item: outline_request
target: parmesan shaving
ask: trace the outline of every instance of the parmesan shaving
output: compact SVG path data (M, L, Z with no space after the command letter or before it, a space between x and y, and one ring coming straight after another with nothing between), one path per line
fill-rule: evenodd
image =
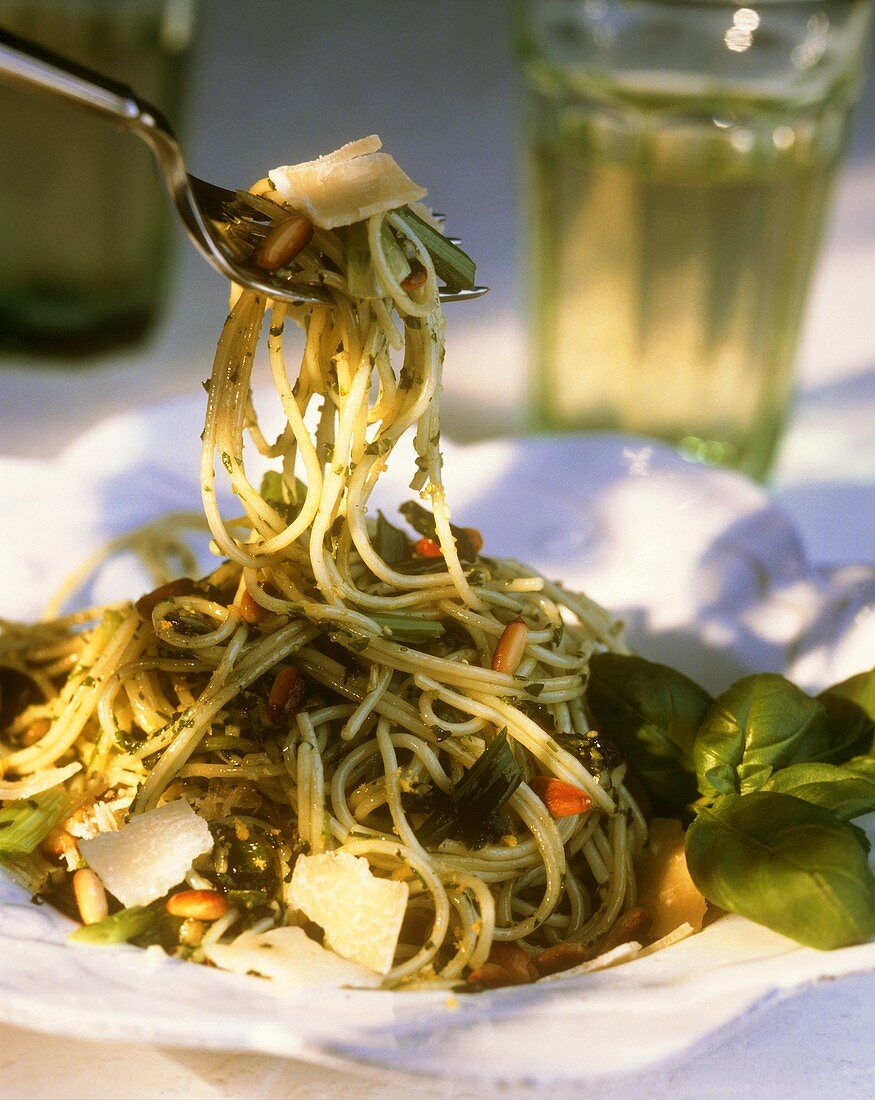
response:
M205 957L220 968L240 974L253 973L274 980L285 990L344 987L375 988L381 984L381 976L374 971L325 949L307 936L301 928L283 927L260 934L240 936L233 944L208 944L203 949Z
M333 152L309 162L276 168L269 173L269 178L282 200L310 218L319 227L329 229L354 223L421 199L428 192L409 178L390 155L378 151L382 144L378 136L372 135L348 144Z
M80 852L100 878L105 888L127 907L148 904L161 897L184 878L196 858L212 850L213 838L207 823L194 812L185 800L177 800L132 818L124 827L115 832L106 832L79 842Z
M383 974L391 969L409 894L408 883L378 878L372 873L366 859L341 851L301 857L296 862L288 892L288 904L324 929L326 945L339 954Z

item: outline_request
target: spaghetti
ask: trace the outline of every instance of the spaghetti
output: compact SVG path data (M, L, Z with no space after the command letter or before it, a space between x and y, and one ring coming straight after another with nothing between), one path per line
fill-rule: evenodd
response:
M292 307L240 292L222 330L210 381L200 469L204 513L221 566L204 579L167 584L136 603L68 615L28 627L2 624L0 667L19 698L4 732L2 797L12 806L46 786L66 791L69 801L54 832L73 837L48 857L35 851L14 861L19 876L62 901L70 872L80 865L79 839L109 830L174 799L184 799L210 824L215 848L189 871L189 887L222 893L230 907L197 938L165 927L158 937L170 951L201 961L206 945L301 920L288 905L288 882L300 856L339 851L366 859L374 876L407 883L408 903L387 984L462 980L487 964L498 944L516 942L532 955L566 941L594 951L636 899L632 857L644 840L644 821L624 783L625 765L588 724L584 697L588 659L595 651L624 650L617 622L584 595L567 591L517 561L487 556L476 531L452 526L441 477L439 398L445 329L432 256L403 212L392 209L351 228L319 229L290 267L290 278L322 289L325 301ZM415 534L368 512L368 502L398 440L411 431L415 447L414 500L402 509ZM260 430L251 394L251 373L266 317L269 371L284 414L284 428L272 442ZM159 580L167 580L160 556L191 517L174 517L170 526L151 525L144 544ZM352 293L350 268L353 231L366 243L373 297ZM290 321L304 332L304 350L293 382L284 352ZM246 472L245 441L275 466L258 487ZM229 519L218 503L216 476L227 478L242 513ZM419 278L403 277L388 250L400 251ZM559 803L573 789L577 798L570 813ZM259 190L287 215L265 182Z

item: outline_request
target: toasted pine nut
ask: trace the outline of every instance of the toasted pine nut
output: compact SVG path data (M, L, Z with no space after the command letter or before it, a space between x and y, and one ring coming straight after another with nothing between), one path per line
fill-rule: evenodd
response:
M35 744L43 738L49 731L52 724L50 720L43 718L33 722L22 737L22 744L28 747Z
M290 666L280 670L275 679L271 688L267 702L267 712L269 720L274 723L278 723L283 717L293 717L302 704L306 691L306 682L298 669Z
M533 958L518 943L498 941L492 944L487 964L496 964L514 975L520 983L535 981L539 976L539 971Z
M493 654L491 667L495 671L505 673L510 675L514 674L522 659L526 646L528 630L526 625L522 619L516 619L508 623L497 643Z
M518 971L513 971L497 963L487 962L480 967L470 972L467 978L468 983L482 986L486 988L495 988L529 983L532 979Z
M540 975L544 976L565 971L585 961L588 956L587 950L580 944L571 942L557 944L545 950L535 957L533 961Z
M179 934L179 939L180 943L186 946L197 946L202 942L205 931L205 926L203 921L193 918L186 918L180 927Z
M285 265L301 252L311 241L314 230L313 223L307 218L301 215L293 215L276 224L266 236L254 254L254 261L263 268L272 272Z
M415 260L412 265L410 274L399 284L405 292L409 293L422 287L427 282L427 272L423 265Z
M67 830L60 826L54 829L45 837L40 846L43 854L49 858L60 858L76 847L77 841Z
M83 868L76 871L73 876L73 888L74 894L83 924L90 925L97 923L105 919L108 914L108 903L106 893L101 880L93 870L87 868Z
M248 590L245 590L240 601L240 612L241 616L245 622L252 624L259 622L264 616L265 612L265 608L254 600Z
M225 915L229 907L228 901L222 894L212 890L189 890L174 894L166 901L166 910L171 915L186 918L192 918L199 921L214 921Z
M598 945L598 953L602 954L623 944L646 936L652 923L652 915L649 910L640 907L629 910L610 930L603 941Z
M484 545L484 540L482 534L478 529L471 527L465 527L463 529L474 552L479 555Z
M155 607L163 600L171 597L189 595L194 591L195 583L191 578L180 578L158 587L149 593L145 594L136 601L135 607L140 616L146 621L150 621Z

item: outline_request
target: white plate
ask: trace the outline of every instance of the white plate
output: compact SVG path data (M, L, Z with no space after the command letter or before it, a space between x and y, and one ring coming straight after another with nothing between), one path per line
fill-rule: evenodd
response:
M875 943L825 954L804 948L739 918L725 917L700 935L658 954L588 976L452 999L441 993L336 992L302 996L279 995L268 983L182 964L153 951L77 947L66 941L68 922L0 878L0 1020L59 1034L279 1054L315 1061L356 1062L439 1076L463 1076L489 1081L581 1081L642 1068L685 1050L759 1003L819 979L875 969ZM870 666L875 646L875 570L868 564L827 574L811 569L790 523L759 489L733 474L689 465L665 447L613 436L499 442L446 450L447 482L455 521L482 529L488 552L513 555L588 592L625 616L634 646L647 657L669 661L716 691L751 670L786 670L805 687L818 688ZM0 459L0 514L17 518L4 540L0 590L0 616L34 617L55 584L100 541L166 511L198 508L196 448L202 403L188 401L107 421L77 442L55 463ZM106 599L135 593L145 583L128 560L102 570L82 599ZM387 511L409 495L404 461L393 463L377 502Z

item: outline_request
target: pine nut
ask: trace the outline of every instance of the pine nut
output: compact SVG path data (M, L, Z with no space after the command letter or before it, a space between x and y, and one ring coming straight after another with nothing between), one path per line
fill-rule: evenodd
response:
M415 555L426 558L439 558L444 556L438 541L429 537L423 537L415 542L412 548Z
M95 872L88 868L84 868L76 871L73 877L73 890L77 905L83 924L88 925L95 924L105 919L108 914L108 903L106 893L101 881Z
M254 254L254 260L261 267L270 271L276 270L294 259L310 242L313 236L314 228L312 222L302 215L293 215L275 225L266 236Z
M526 647L528 630L526 625L522 619L515 619L506 626L493 652L491 667L495 671L513 675L521 662Z
M216 891L210 890L189 890L174 894L166 901L166 909L169 914L177 917L190 918L200 921L215 921L227 913L229 906L228 902L224 896Z
M417 261L414 261L410 273L400 284L401 287L407 294L424 286L427 280L427 272L424 266Z
M306 692L306 682L298 669L290 666L280 670L273 683L267 701L267 714L270 721L275 724L280 722L284 717L294 717L304 700Z
M629 910L610 930L598 947L598 953L602 954L628 942L640 940L647 935L652 923L652 915L649 910L640 907Z
M466 535L474 553L478 554L482 551L484 544L484 540L482 534L478 529L471 527L466 527L462 529Z
M245 622L252 624L259 622L264 616L266 609L255 601L247 589L245 590L240 601L240 614Z
M135 607L141 618L147 621L151 621L153 610L162 600L172 597L189 595L194 591L195 583L191 578L180 578L160 586L141 597L135 602Z
M582 789L557 778L543 775L531 777L528 784L544 803L553 818L558 819L583 813L590 809L592 801L588 793Z
M47 858L60 858L76 847L77 841L67 830L60 826L51 831L41 843L41 850Z
M510 942L494 942L491 948L487 964L496 964L511 973L519 983L535 981L539 976L539 972L534 959L518 943Z
M517 971L513 971L497 963L487 962L480 967L471 971L466 979L468 983L488 988L496 988L530 983L532 979Z
M565 971L587 960L588 952L581 944L571 942L557 944L545 950L535 957L534 962L540 975L544 976Z
M43 718L33 722L22 737L22 745L30 747L40 741L49 732L52 724L50 720Z
M202 942L205 931L205 926L203 921L193 918L186 918L181 925L179 932L179 943L186 946L197 946Z

